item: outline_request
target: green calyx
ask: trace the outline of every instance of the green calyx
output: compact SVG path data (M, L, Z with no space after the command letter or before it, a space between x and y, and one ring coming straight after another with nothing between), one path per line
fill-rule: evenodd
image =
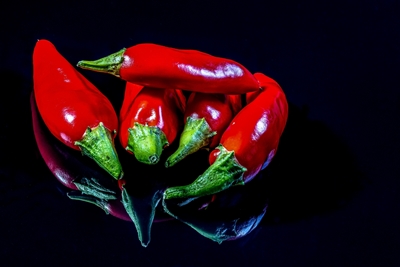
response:
M89 195L99 198L97 199L108 200L113 200L117 199L116 194L117 193L107 188L100 184L97 180L93 178L89 179L85 177L83 177L79 182L77 181L72 182L75 184L79 191L80 191L85 195Z
M127 150L132 152L135 156L138 161L147 164L152 165L158 163L162 152L165 146L169 145L168 141L165 135L161 129L155 126L142 125L142 124L135 122L134 127L128 129L129 133Z
M234 155L234 151L228 151L221 145L217 148L221 151L215 162L200 176L192 183L188 185L167 188L164 194L164 199L182 198L199 197L217 193L225 190L233 186L240 185L244 185L243 174L248 170L239 163Z
M123 49L110 55L94 61L82 60L77 63L77 66L81 68L98 72L107 73L111 74L115 76L120 77L120 76L119 72L121 67L124 60L123 56L126 49L125 48Z
M112 136L110 130L104 127L103 123L101 121L98 126L93 128L88 127L83 137L80 141L76 141L75 143L81 150L83 155L85 155L91 158L101 167L105 170L112 176L116 179L119 179L123 177L123 173L121 165L114 145Z
M174 165L189 155L208 145L210 143L210 139L218 133L212 130L211 128L204 118L199 119L197 118L188 117L185 126L181 135L178 149L168 158L165 164L165 167L170 167Z

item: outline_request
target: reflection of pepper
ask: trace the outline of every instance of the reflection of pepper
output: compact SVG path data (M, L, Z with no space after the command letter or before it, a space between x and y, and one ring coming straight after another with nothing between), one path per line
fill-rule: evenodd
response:
M143 182L142 182L138 188L136 179L128 179L124 178L119 180L119 185L122 193L121 201L128 215L129 215L135 226L138 234L138 238L142 245L142 246L147 247L151 239L151 230L153 222L160 221L160 217L155 219L156 213L156 209L160 200L162 199L162 194L165 189L163 185ZM173 218L167 215L163 212L164 215L168 216L166 219L164 216L164 220ZM146 181L152 180L150 175ZM158 215L161 215L160 211Z
M179 147L175 153L168 158L165 164L166 167L171 167L184 158L204 147L215 148L218 144L222 134L231 121L234 115L234 110L240 109L239 105L240 95L209 94L203 93L193 92L188 99L184 115L185 121L185 126L181 135Z
M120 197L116 199L110 200L105 200L101 199L91 196L86 195L79 191L72 191L67 193L68 197L73 200L77 200L93 204L99 207L103 210L104 210L106 214L109 214L115 217L125 221L132 221L130 217L125 210Z
M33 55L34 85L34 90L36 102L42 118L52 134L58 139L71 148L82 151L82 153L93 159L116 179L120 178L124 175L114 146L114 133L118 126L118 119L111 103L101 92L72 66L55 48L48 40L39 40L36 44Z
M176 137L181 125L181 117L184 109L185 101L181 90L167 89L160 90L149 87L144 87L141 89L137 85L127 82L124 100L120 115L120 140L122 145L131 153L133 153L138 161L148 164L156 164L159 160L163 148L173 142Z
M278 84L266 76L257 72L254 76L259 81L263 91L257 95L254 99L237 114L221 138L221 145L215 150L211 152L209 158L211 166L191 184L186 186L171 187L166 190L164 195L166 199L175 198L196 197L215 193L226 189L235 185L242 185L246 182L250 181L263 167L267 166L274 156L277 149L280 137L284 129L288 115L288 104L284 93Z
M176 199L166 200L164 198L162 203L165 211L175 218L191 227L205 237L219 243L230 240L235 240L243 237L251 233L261 222L267 210L269 196L265 191L265 187L263 183L263 173L259 173L253 183L241 187L237 187L212 195L212 199L210 203L206 203L207 208L198 210L199 203L203 203L206 197L200 198L185 205L181 205L181 199Z
M108 175L97 171L86 163L77 158L76 152L63 145L48 132L45 126L39 117L33 94L31 96L31 110L34 134L39 151L46 164L58 181L66 187L73 190L67 193L68 197L75 200L79 200L91 203L101 208L107 213L124 220L131 221L130 217L127 214L121 201L121 197L117 195L118 187L116 181L108 179ZM96 169L98 166L93 164Z
M138 44L110 55L101 59L93 61L88 61L84 60L77 63L79 67L95 71L109 73L121 78L126 81L146 86L160 88L173 88L198 92L233 94L240 94L259 90L259 84L253 76L245 67L234 61L227 59L212 56L208 54L193 50L180 50L154 44Z
M207 210L203 213L200 211L196 211L200 214L185 212L178 212L173 209L169 210L167 204L164 203L164 208L170 215L191 227L203 236L221 244L224 241L229 241L241 238L249 234L258 226L265 214L267 208L261 209L258 212L251 215L241 216L231 219L217 217L215 213L210 215Z

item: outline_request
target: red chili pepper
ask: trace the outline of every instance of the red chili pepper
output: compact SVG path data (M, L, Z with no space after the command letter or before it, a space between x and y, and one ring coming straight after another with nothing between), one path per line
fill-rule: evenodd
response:
M139 93L143 87L143 86L131 83L126 83L124 96L124 100L121 107L119 115L119 122L120 122L124 121L127 114L133 102L133 101Z
M108 186L111 181L105 176L86 165L75 156L68 148L57 140L46 128L38 113L33 94L30 98L33 127L34 134L39 151L49 169L60 183L73 191L67 193L68 197L75 200L79 200L91 203L103 209L105 212L123 220L132 221L125 209L121 201L121 196L117 195L118 186ZM100 184L107 182L107 186ZM85 178L90 176L91 179Z
M241 94L259 90L259 85L257 81L249 71L242 65L232 60L213 56L208 54L193 50L184 50L176 49L154 44L145 43L136 45L119 51L103 58L93 61L82 60L78 62L77 66L85 69L112 74L126 81L146 86L158 88L173 88L190 91L211 93L234 94Z
M181 135L180 138L179 148L168 158L165 164L166 167L171 167L187 156L205 147L212 148L216 147L219 143L222 134L228 126L235 114L234 111L241 108L240 95L208 94L206 93L192 92L188 99L184 116L184 120L185 126Z
M253 75L259 80L259 82L263 89L269 86L267 85L274 86L278 83L276 81L269 77L260 73L257 73ZM262 91L263 90L259 90L259 91L250 92L246 93L245 97L246 99L246 104L248 104L254 100Z
M254 76L260 83L263 90L254 100L247 105L237 114L221 137L221 145L215 150L210 153L210 167L190 185L167 188L164 194L165 199L178 198L197 197L216 193L224 190L232 186L241 185L251 180L262 168L267 166L274 156L277 149L280 137L284 129L288 115L288 104L284 93L279 85L266 76L258 72Z
M159 161L163 148L172 143L176 137L181 126L181 119L185 106L185 98L183 94L180 90L170 89L161 90L146 86L141 89L137 85L127 82L124 100L121 111L120 120L120 141L122 145L129 152L135 155L136 159L141 162L148 164L155 164Z
M123 177L122 169L114 146L114 139L118 123L118 119L111 103L102 93L70 64L56 49L53 44L46 40L39 40L36 44L33 55L34 87L35 98L40 113L46 125L55 137L68 146L76 150L81 150L83 154L88 156L94 160L116 179Z
M227 96L229 99L230 104L234 115L236 115L243 107L242 103L242 99L241 95L227 95ZM257 92L261 92L261 90L257 90L259 91L254 91ZM248 93L253 93L251 92L250 92Z

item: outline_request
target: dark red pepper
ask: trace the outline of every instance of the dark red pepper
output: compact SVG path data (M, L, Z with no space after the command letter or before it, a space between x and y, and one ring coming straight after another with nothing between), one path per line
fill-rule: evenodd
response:
M78 159L74 153L56 139L51 134L46 128L38 113L33 93L30 100L31 104L32 121L35 139L40 153L46 164L58 181L66 187L73 190L67 193L68 197L75 200L80 200L94 204L104 210L105 212L123 220L132 221L127 213L121 201L121 195L116 193L119 191L117 185L113 186L108 185L116 180L110 180L100 172L96 171ZM102 183L107 183L107 186L102 185Z
M124 100L121 111L120 118L120 141L123 147L135 156L138 161L148 164L155 164L159 161L163 148L172 143L176 137L181 127L182 116L185 106L185 98L183 94L180 90L170 89L161 90L150 87L146 87L141 88L137 85L127 82Z
M224 133L221 138L221 145L215 150L210 153L210 167L190 185L173 187L166 189L164 195L165 199L178 198L197 197L216 193L236 185L242 185L254 178L259 171L264 167L266 167L275 155L281 135L284 129L288 115L288 104L284 92L278 84L268 77L260 73L253 74L260 83L263 90L247 105L236 115Z
M231 94L243 94L251 91L255 91L259 90L259 85L257 81L249 71L242 65L232 60L213 56L199 51L191 50L184 50L176 49L154 44L145 43L133 46L119 51L106 57L93 61L83 60L78 62L78 66L85 69L112 74L126 81L149 87L162 88L172 88L197 92Z
M215 148L219 143L222 134L228 126L235 114L235 110L241 109L240 95L208 94L206 93L192 92L187 101L184 117L185 126L182 133L181 132L179 147L167 160L165 164L166 168L172 166L187 156L197 151L202 148Z
M117 179L123 176L122 168L117 155L114 145L114 139L118 123L118 119L111 103L100 91L81 74L58 52L52 43L46 40L39 40L36 44L33 55L34 89L35 97L38 108L42 118L52 134L63 143L72 148L80 151L94 160L115 178Z

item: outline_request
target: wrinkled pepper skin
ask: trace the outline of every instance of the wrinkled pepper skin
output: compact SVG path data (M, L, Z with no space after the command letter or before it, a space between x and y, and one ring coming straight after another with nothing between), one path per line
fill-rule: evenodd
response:
M253 179L263 167L265 168L270 162L276 153L280 138L285 127L288 116L288 104L284 93L278 83L261 73L255 73L254 76L260 83L262 90L258 95L237 114L221 137L220 145L210 153L209 160L211 166L190 185L167 188L164 194L164 199L175 198L197 197L216 193L236 185L243 185Z
M58 52L52 43L46 40L38 40L33 53L33 67L34 89L35 98L40 114L51 133L58 139L69 147L80 151L94 160L115 178L117 179L123 176L122 168L119 161L114 145L115 132L118 127L118 119L111 103L98 89L81 74Z
M129 152L135 155L136 159L142 163L151 164L156 164L159 160L163 149L174 141L182 126L182 117L185 106L185 98L183 94L180 90L170 89L165 89L161 90L150 87L146 87L141 88L136 85L128 82L126 85L124 100L120 114L120 141L123 147Z
M189 97L186 106L184 117L185 126L181 134L179 148L167 160L165 164L166 167L171 167L186 157L202 148L215 148L219 143L222 134L228 126L237 111L241 108L240 95L211 94L195 92L192 92Z
M242 65L232 60L213 56L196 50L187 50L177 49L150 43L145 43L132 46L95 61L81 60L77 65L82 68L112 74L126 81L145 86L159 88L172 88L197 92L231 94L243 94L251 91L255 91L259 90L259 85L257 81L249 71Z
M79 200L94 204L113 216L126 221L132 221L125 210L120 196L118 196L118 186L115 180L109 180L107 175L95 170L98 166L97 165L91 166L87 165L86 162L80 160L75 153L56 139L48 130L44 124L38 113L33 93L32 92L30 101L34 136L40 153L47 166L56 179L65 187L73 190L67 193L68 197L72 199ZM114 181L114 186L110 185ZM87 179L88 176L92 179Z

